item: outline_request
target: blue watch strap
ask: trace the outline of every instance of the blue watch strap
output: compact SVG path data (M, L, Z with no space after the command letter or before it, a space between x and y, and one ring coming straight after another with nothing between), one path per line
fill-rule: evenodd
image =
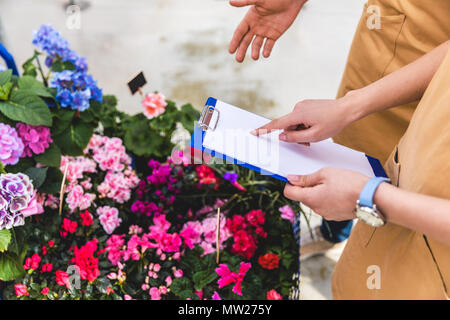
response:
M387 178L381 177L374 177L367 182L362 191L359 198L359 205L361 206L373 208L373 197L375 192L379 185L383 182L389 182L391 181Z

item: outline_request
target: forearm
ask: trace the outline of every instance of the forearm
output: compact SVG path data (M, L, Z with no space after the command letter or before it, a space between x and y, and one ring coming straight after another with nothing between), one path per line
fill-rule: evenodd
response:
M446 244L450 246L450 200L442 199L419 194L406 191L383 182L379 187L374 196L374 202L386 218L388 222L403 226Z
M422 97L431 80L444 58L450 46L450 41L447 41L415 61L373 83L363 88L349 92L346 96L342 98L346 107L350 122L358 120L370 114L383 110L418 100Z

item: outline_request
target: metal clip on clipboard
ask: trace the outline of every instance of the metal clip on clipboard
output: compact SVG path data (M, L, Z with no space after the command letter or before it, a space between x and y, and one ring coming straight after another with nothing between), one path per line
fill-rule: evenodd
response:
M216 129L220 114L219 110L218 110L213 106L205 105L201 113L200 118L198 122L198 126L204 131L210 130L214 131ZM213 118L214 112L218 113L217 114L213 127L210 123Z

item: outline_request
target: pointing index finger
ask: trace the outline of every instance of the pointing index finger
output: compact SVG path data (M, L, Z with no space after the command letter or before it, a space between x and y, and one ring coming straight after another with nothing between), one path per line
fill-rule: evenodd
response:
M267 124L260 127L251 131L250 133L256 136L267 134L274 131L279 130L285 129L294 124L295 121L291 115L292 114L288 114L284 116L273 120L268 123Z

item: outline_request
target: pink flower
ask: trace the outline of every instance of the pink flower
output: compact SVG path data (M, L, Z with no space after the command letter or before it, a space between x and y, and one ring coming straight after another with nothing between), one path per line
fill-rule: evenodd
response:
M168 287L172 284L172 280L171 276L167 276L165 279L166 285Z
M282 296L275 290L273 289L269 291L268 291L266 295L267 300L282 300Z
M175 278L179 278L183 276L183 271L180 269L175 269L173 272Z
M53 141L50 136L50 129L44 126L34 126L26 124L21 123L16 123L16 128L19 136L22 140L24 145L23 155L22 153L21 157L31 157L35 154L41 154L45 152L45 151Z
M17 297L28 296L29 296L29 294L26 285L22 284L17 284L14 286L15 292Z
M144 107L144 115L148 118L150 119L158 116L164 113L167 103L166 103L164 95L163 95L159 93L150 93L152 94L147 94L147 95L142 102L142 106Z
M21 210L21 213L26 217L33 215L40 214L44 212L43 203L43 198L38 196L38 194L34 190L33 196L26 209Z
M102 207L99 207L96 212L99 216L100 223L107 234L111 234L115 229L117 227L121 224L122 220L119 217L119 212L117 208L109 207L110 206L106 206Z
M222 300L218 293L215 291L214 292L214 293L212 297L212 300Z
M285 206L279 208L279 210L281 213L281 218L288 220L292 223L294 223L295 214L293 210L291 209L289 205L285 205Z
M180 250L180 247L182 243L182 241L178 234L175 233L171 234L166 233L161 236L160 241L159 239L161 249L166 252L176 252Z
M46 295L49 293L50 289L48 287L44 287L41 291L41 294L45 296Z
M161 300L161 293L159 289L155 287L152 287L149 292L150 296L151 296L151 300Z
M194 245L200 243L201 239L202 231L202 226L200 222L196 221L188 221L183 227L179 235L183 238L185 243L189 248L190 249L192 249L196 246Z
M153 271L158 272L160 271L161 267L159 264L155 264L153 268Z
M125 294L127 295L124 295L124 300L136 300L134 299L129 295Z

